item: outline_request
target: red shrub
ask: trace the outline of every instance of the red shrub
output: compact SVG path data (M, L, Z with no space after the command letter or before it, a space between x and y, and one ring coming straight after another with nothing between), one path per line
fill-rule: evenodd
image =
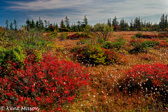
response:
M168 43L165 41L161 41L159 46L162 47L168 47Z
M150 39L159 37L156 35L146 35L148 34L144 35L144 33L142 37L145 38L149 38Z
M57 107L59 109L61 104L68 103L72 103L74 99L78 94L79 90L79 88L88 85L89 81L89 74L85 71L87 71L86 68L82 68L80 64L71 62L64 60L60 60L55 57L53 57L50 55L45 55L47 56L43 56L43 60L40 63L34 62L33 58L30 58L31 56L25 60L25 66L23 70L17 70L17 67L13 73L15 75L0 77L0 106L6 106L4 105L13 106L35 106L47 108Z
M168 65L157 63L159 64L152 64L136 65L132 67L133 68L125 72L126 76L126 78L122 86L123 89L128 89L130 93L137 89L141 89L144 90L145 93L148 92L158 93L162 98L162 100L167 102L168 91Z
M69 39L77 39L86 38L90 38L87 34L81 33L83 34L74 33L76 34L70 35L66 38Z
M130 41L130 44L133 45L136 43L140 44L141 43L145 41L142 39L134 39Z

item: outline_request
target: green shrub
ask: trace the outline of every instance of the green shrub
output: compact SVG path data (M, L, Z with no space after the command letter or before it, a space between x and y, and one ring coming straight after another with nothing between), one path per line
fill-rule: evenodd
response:
M105 41L102 46L103 48L107 49L111 49L113 45L113 42L107 41Z
M137 38L140 38L144 35L142 33L138 33L135 35Z
M53 33L52 31L52 36L53 36L57 37L58 35L57 29L56 31L55 29Z
M131 50L130 53L136 53L143 52L147 52L147 49L155 46L160 44L160 42L156 41L149 40L143 41L138 41L134 40L136 41L132 42L132 44L134 47L135 48Z
M133 44L134 48L130 51L130 53L134 53L147 52L147 46L145 44L139 43L135 43Z
M117 39L116 38L114 42L106 41L103 43L102 47L108 49L117 49L118 50L123 47L123 46L126 42L127 41L123 38L121 37Z
M107 64L115 63L119 63L120 59L121 59L120 55L115 52L108 49L101 48L101 46L99 45L88 45L81 47L77 47L73 49L72 50L72 51L79 62L82 62L88 64L96 64L94 65L102 64L106 65Z
M0 47L0 65L4 67L5 67L8 61L17 62L17 63L21 62L22 63L24 61L25 57L25 55L22 49L22 47L18 46L14 47L10 48L11 47L7 48Z
M134 36L130 37L134 40L136 39L136 36Z
M160 44L159 43L158 41L153 41L145 40L147 41L142 42L142 46L149 47L153 47Z
M96 64L104 64L105 61L104 52L101 48L101 47L97 45L98 46L86 45L88 46L81 47L77 47L72 50L72 53L73 51L76 58L77 56L78 61L85 62L83 63Z
M5 36L5 32L0 32L0 41L2 41L6 40Z
M61 33L60 38L61 40L65 40L67 38L68 34L66 32L62 32L64 33Z
M99 38L96 40L98 41L96 42L101 44L105 42L103 38Z

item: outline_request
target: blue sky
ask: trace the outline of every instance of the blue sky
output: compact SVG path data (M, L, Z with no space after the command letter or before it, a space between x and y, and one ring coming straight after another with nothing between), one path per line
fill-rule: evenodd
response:
M8 18L9 22L13 22L14 18L15 19L17 20L19 24L25 24L25 22L27 18L37 20L40 16L42 20L48 20L52 23L57 23L59 24L61 20L65 18L66 14L70 20L71 24L76 24L77 21L83 21L84 15L86 15L88 19L89 24L94 24L98 22L102 23L107 21L108 18L114 18L114 16L117 16L118 20L118 22L121 18L125 18L126 22L130 22L130 20L140 16L143 20L151 21L153 23L159 22L162 14L167 14L168 10L168 0L0 0L0 26L5 26L5 22Z

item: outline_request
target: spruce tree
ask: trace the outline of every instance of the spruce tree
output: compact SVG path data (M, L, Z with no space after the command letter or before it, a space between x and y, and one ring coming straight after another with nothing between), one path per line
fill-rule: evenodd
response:
M31 23L29 19L27 19L26 22L27 26L26 24L27 28L28 32L30 29L30 25Z
M10 30L13 30L13 23L11 21L10 26Z
M60 23L60 28L65 28L64 21L62 19Z
M9 27L8 20L6 20L6 29L10 28Z
M112 26L111 19L110 17L107 21L107 24L111 27Z
M114 28L114 30L117 30L119 26L118 27L118 22L116 16L115 16L112 22L112 24Z
M35 28L36 26L34 20L32 20L31 24L31 28Z
M88 20L85 14L83 21L84 21L84 24L85 26L88 25Z
M14 22L15 28L13 29L17 30L17 22L14 18Z
M70 28L70 22L67 16L65 18L65 24L67 28Z
M164 13L161 17L159 25L160 27L160 29L164 30L165 26L165 17Z

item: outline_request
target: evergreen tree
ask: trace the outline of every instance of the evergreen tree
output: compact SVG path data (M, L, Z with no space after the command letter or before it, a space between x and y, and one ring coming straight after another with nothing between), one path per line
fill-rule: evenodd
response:
M31 25L30 23L31 28L35 28L36 26L34 20L32 20Z
M131 18L130 26L130 30L133 30L133 20Z
M10 26L10 30L13 30L13 23L11 21Z
M64 21L62 19L60 23L60 28L65 28Z
M82 29L82 25L80 21L77 21L77 25L78 31L81 31Z
M141 30L141 21L140 17L138 18L137 16L134 21L134 28L137 30Z
M107 24L111 27L112 26L111 19L110 17L107 21Z
M27 28L28 32L30 29L30 25L31 23L29 19L27 19L26 22L27 26L26 24Z
M47 24L48 28L50 25L50 21L47 22L48 26Z
M167 28L168 26L167 14L165 17L164 27Z
M83 21L84 21L84 24L85 26L88 25L88 20L85 14Z
M79 32L79 30L77 26L77 24L76 26L75 24L71 26L72 31L77 32Z
M114 26L118 25L118 22L116 16L115 16L112 22L113 27Z
M120 30L125 31L129 30L129 26L128 23L126 23L124 19L121 19L120 22L119 26Z
M70 22L67 16L65 18L65 24L67 28L70 28Z
M78 29L81 25L81 22L79 21L77 21L77 23Z
M36 21L36 28L39 28L39 21Z
M165 16L164 13L161 17L159 25L162 30L166 29L165 28Z
M14 22L15 28L13 29L17 30L17 22L14 18Z
M44 20L45 26L46 29L47 27L47 20Z
M6 29L10 28L9 27L8 20L6 20Z
M120 27L119 26L118 24L119 24L117 20L116 16L115 16L112 22L113 27L114 25L114 30L116 30Z
M58 31L59 28L57 23L56 22L55 26L54 26L57 31Z
M39 29L44 29L44 26L43 22L39 16Z
M50 24L49 29L50 31L54 31L55 27L54 25Z
M55 27L58 28L58 24L56 23Z
M125 23L124 19L121 19L120 21L119 28L120 26L120 30L124 30L125 24Z

